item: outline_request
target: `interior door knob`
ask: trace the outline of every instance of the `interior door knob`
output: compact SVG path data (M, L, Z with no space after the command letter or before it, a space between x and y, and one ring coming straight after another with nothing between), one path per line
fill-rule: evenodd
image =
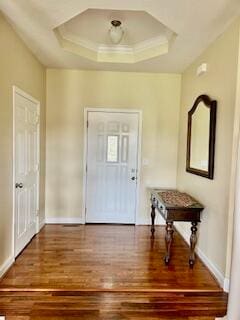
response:
M15 186L17 188L21 188L19 189L23 188L23 183L16 183Z
M132 181L136 180L136 177L132 176L134 177L131 177L131 180L134 180Z

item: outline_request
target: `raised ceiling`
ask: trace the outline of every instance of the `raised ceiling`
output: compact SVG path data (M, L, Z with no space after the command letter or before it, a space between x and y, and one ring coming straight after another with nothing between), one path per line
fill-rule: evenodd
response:
M134 63L150 59L168 53L172 42L175 37L175 33L149 14L143 11L116 10L88 9L54 29L54 31L61 47L67 51L96 62L121 63ZM119 44L113 44L110 39L109 32L112 20L118 20L122 22L123 38Z
M166 28L162 23L149 14L143 11L115 10L91 9L87 9L87 10L79 14L63 24L67 32L75 35L80 38L85 39L100 44L112 45L112 44L108 35L108 31L110 27L110 22L113 20L120 20L125 31L123 39L121 42L122 45L131 45L157 37L162 34L165 34Z
M67 0L0 0L0 9L4 14L28 46L43 64L48 67L61 68L74 68L98 70L134 71L141 72L181 72L213 41L221 34L240 13L240 0L234 0L150 0L123 0L119 1L111 0L93 1ZM141 59L125 63L126 61L104 61L97 59L90 59L76 51L67 49L59 43L59 39L56 35L56 30L66 29L61 34L61 38L72 37L77 41L85 39L89 43L110 45L106 30L109 26L109 20L117 18L122 20L126 31L121 46L135 47L134 45L148 41L152 45L162 37L169 42L166 51ZM170 41L173 34L175 39Z

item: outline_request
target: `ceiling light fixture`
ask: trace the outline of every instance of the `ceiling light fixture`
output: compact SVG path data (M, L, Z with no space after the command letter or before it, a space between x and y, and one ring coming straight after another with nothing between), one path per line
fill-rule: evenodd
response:
M111 20L111 25L112 25L109 31L111 41L115 44L119 44L121 41L123 37L124 32L121 26L121 21L117 20L113 20L112 22Z

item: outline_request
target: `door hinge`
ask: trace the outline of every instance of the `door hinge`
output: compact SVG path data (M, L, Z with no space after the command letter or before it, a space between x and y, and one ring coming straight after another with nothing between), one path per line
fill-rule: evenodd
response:
M85 216L87 212L87 208L85 206Z
M89 121L87 119L87 129L89 126Z
M86 173L88 168L87 165L86 163L86 165Z

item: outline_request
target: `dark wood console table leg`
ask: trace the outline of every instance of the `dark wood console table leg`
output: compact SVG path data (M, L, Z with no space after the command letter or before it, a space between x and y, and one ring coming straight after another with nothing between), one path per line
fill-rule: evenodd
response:
M153 204L151 207L151 218L152 222L151 229L151 238L154 239L155 227L154 228L155 222L155 215L156 217L155 208Z
M173 222L166 222L166 233L165 237L166 249L166 255L164 259L166 265L168 265L170 260L171 245L173 240L173 231L174 233L173 226Z
M197 241L197 225L198 223L196 222L192 222L191 232L190 241L190 252L189 265L192 269L193 268L195 261L195 248Z

